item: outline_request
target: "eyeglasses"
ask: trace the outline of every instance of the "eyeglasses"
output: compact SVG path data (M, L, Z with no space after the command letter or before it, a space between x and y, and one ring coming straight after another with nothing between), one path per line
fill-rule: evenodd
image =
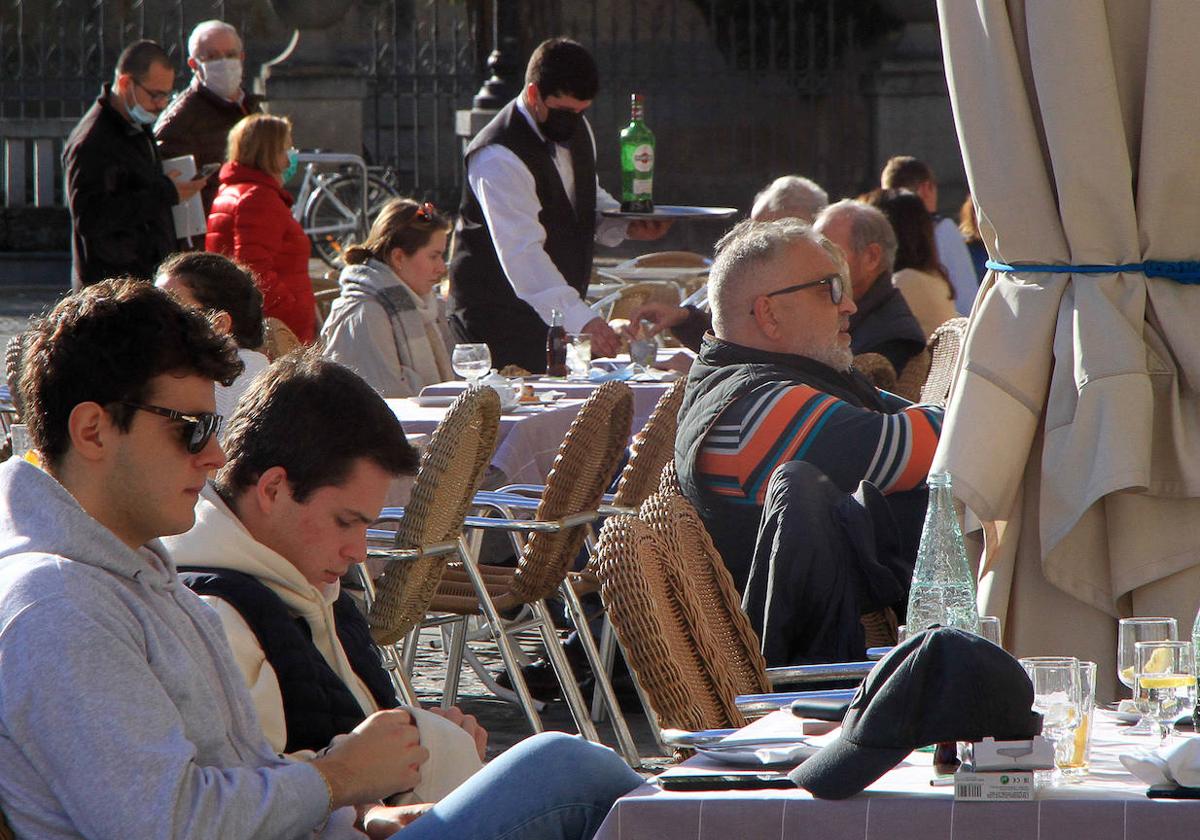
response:
M845 279L839 274L835 273L817 280L789 286L764 294L765 297L770 297L787 294L808 288L821 285L828 285L831 301L835 306L841 303L844 295L844 289ZM751 309L751 315L755 314Z
M168 103L173 95L173 91L158 91L152 90L134 80L133 84L147 94L154 103L164 105Z
M129 401L119 401L123 405L171 419L182 424L184 446L189 453L195 455L203 451L212 437L219 432L224 420L223 416L212 413L188 414L157 406Z
M426 222L433 222L437 210L433 203L427 201L420 205L415 212L414 217Z

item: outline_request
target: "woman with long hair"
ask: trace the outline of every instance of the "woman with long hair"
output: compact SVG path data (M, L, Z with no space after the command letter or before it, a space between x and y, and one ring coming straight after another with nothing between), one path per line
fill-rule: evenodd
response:
M866 195L866 202L876 207L886 215L897 237L898 247L894 264L892 283L899 289L926 336L930 335L944 322L958 315L954 302L954 289L939 259L934 233L932 218L920 197L906 190L880 189Z
M220 252L252 270L263 297L263 316L280 320L305 344L313 342L315 335L315 299L308 268L311 245L300 224L290 215L293 198L283 186L296 169L290 120L283 117L260 114L243 118L229 133L226 161L219 173L220 186L208 217L206 251Z
M450 358L453 344L444 302L433 290L446 273L445 255L450 222L429 203L398 197L383 206L365 242L348 248L343 258L347 264L339 276L340 291L322 330L326 356L353 369L386 398L416 395L424 385L454 379Z

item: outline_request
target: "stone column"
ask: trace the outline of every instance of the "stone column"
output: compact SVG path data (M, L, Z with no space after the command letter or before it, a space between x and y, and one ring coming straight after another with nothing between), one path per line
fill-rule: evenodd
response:
M464 152L471 140L492 118L499 110L519 93L523 86L523 69L519 64L517 31L518 25L517 0L491 0L491 32L493 49L487 61L487 69L490 75L484 82L473 100L472 109L456 111L456 133L461 139Z

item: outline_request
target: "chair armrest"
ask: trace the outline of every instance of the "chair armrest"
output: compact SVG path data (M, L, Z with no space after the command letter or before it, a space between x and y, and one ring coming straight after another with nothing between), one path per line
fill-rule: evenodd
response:
M767 669L766 674L771 685L792 685L863 679L870 673L876 663L872 661L864 662L836 663L775 667Z
M411 548L392 548L388 549L368 548L367 557L373 559L384 559L389 560L394 559L413 560L426 557L433 557L456 553L459 547L458 541L451 542L437 543Z
M794 701L801 699L809 699L850 700L855 693L856 689L839 689L834 690L742 695L735 698L736 707L745 714L763 714L780 709L789 707Z
M592 510L568 515L555 520L520 520L497 517L467 516L463 526L488 530L554 533L573 527L595 521L599 516L599 511Z

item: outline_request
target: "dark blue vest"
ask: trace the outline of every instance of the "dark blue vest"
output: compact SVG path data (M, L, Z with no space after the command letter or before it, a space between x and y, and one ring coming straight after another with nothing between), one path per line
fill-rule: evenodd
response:
M287 735L286 752L324 749L336 735L350 732L367 716L354 696L328 664L313 642L308 622L292 614L283 600L253 576L232 570L201 567L179 567L181 581L198 594L216 596L233 606L254 632L278 680L283 701ZM349 594L342 592L333 606L336 631L353 671L364 683L381 709L398 706L394 688L371 638L368 625Z

